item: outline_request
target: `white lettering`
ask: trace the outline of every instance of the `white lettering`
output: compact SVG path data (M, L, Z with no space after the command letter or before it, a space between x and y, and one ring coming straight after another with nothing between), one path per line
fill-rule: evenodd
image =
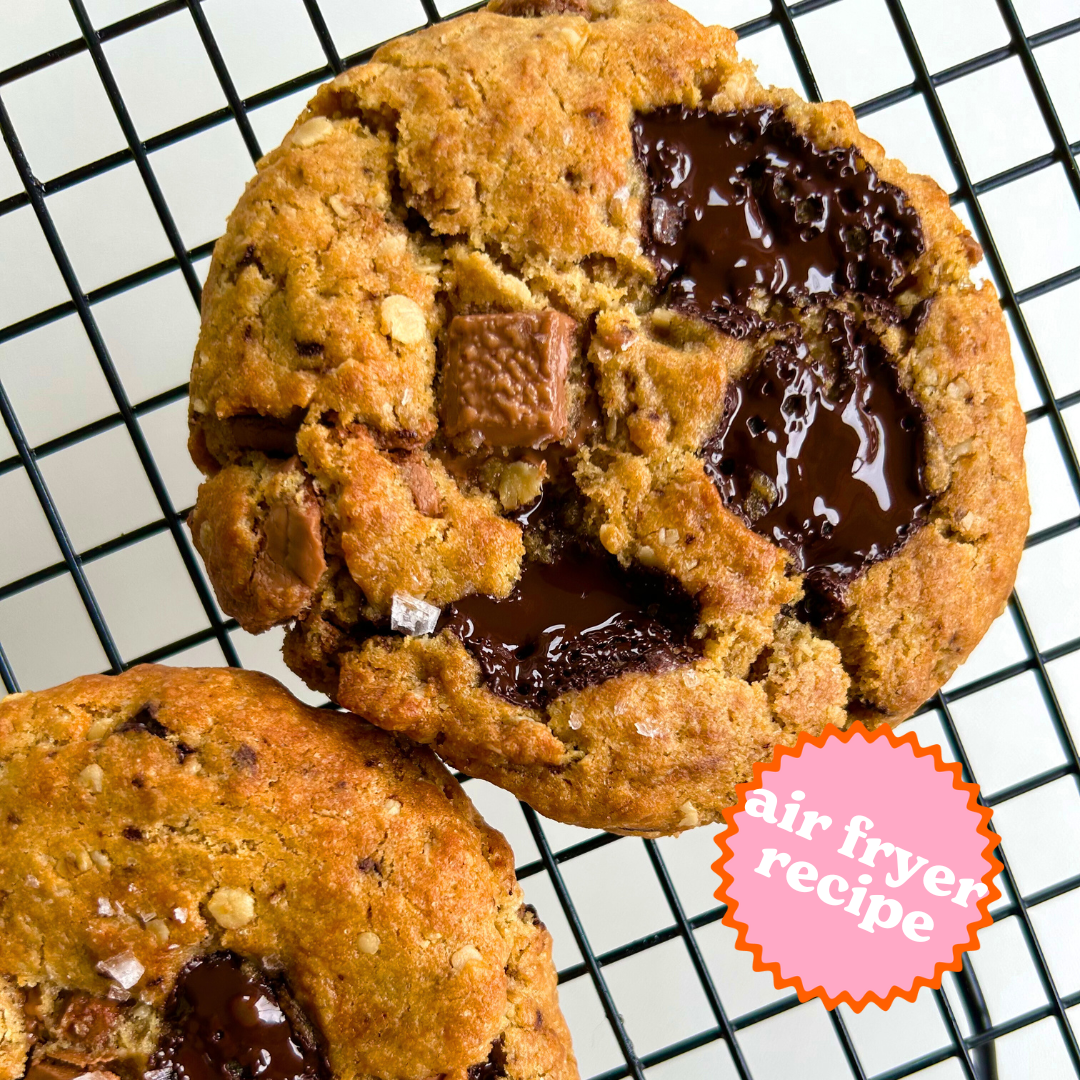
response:
M887 857L893 854L895 850L894 844L888 842L884 842L877 838L867 838L865 851L859 861L864 864L871 867L875 867L875 860L879 852L884 852Z
M952 871L942 865L935 865L927 869L923 876L923 884L926 890L933 895L942 897L950 895L950 889L939 887L943 885L950 886L955 883L955 877Z
M854 851L859 839L867 837L867 833L861 827L873 828L873 821L863 815L855 815L844 828L847 835L843 845L838 849L838 853L854 859Z
M848 888L847 882L841 876L833 874L821 878L817 886L817 896L825 903L831 906L841 906L844 902L843 897L834 897L830 891L832 883L837 883L838 892L846 892Z
M762 854L762 860L756 868L754 872L767 877L771 877L771 868L774 863L778 862L782 868L787 866L790 861L791 856L785 853L779 852L774 848L764 848Z
M885 929L890 929L899 924L903 914L903 910L901 904L895 900L885 897L881 894L872 894L869 898L866 915L858 925L862 929L873 934L875 926ZM883 921L879 916L881 911L887 907L890 912Z
M749 816L760 818L771 824L777 824L775 813L777 802L776 796L766 789L758 789L752 792L746 803L745 811Z
M929 861L921 856L916 857L915 866L910 866L911 852L896 846L895 850L898 872L898 876L894 878L890 872L886 876L886 884L894 888L903 885Z
M814 891L814 886L802 883L817 881L818 873L815 867L807 862L795 862L790 865L786 874L787 884L793 889L800 892L809 893Z
M927 914L920 911L911 911L902 920L902 931L906 937L915 942L924 942L929 940L929 935L923 936L918 932L922 930L933 930L933 919Z
M859 917L862 903L867 891L866 887L857 887L852 889L852 894L851 899L844 910Z
M802 824L795 835L808 839L812 839L812 830L815 825L819 826L823 832L831 828L832 818L826 815L822 815L815 811L804 811Z
M966 908L968 906L967 901L969 896L974 893L979 897L985 896L989 891L988 887L982 882L967 878L960 878L959 887L956 894L952 899L952 903Z
M796 802L785 804L785 812L783 818L778 824L778 828L782 829L789 832L793 832L793 825L801 805Z

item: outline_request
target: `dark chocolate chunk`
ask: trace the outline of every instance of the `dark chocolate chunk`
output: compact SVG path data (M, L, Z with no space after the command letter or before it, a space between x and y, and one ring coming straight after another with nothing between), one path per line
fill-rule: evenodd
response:
M281 996L261 973L233 953L219 953L190 962L182 971L166 1006L165 1032L151 1061L152 1069L170 1069L174 1080L312 1080L328 1074L314 1044L288 1016Z
M233 763L238 769L242 769L254 774L257 770L257 754L255 750L247 744L242 744L232 753L232 759Z
M469 433L488 446L541 446L564 437L567 427L567 378L576 325L572 318L550 309L541 313L521 313L456 316L449 326L446 362L443 377L442 401L446 433L451 437Z
M116 729L116 733L124 733L136 731L142 731L160 739L167 739L170 733L157 719L158 707L157 703L148 703L139 712L119 725Z
M467 1074L468 1080L496 1080L506 1077L506 1068L507 1060L505 1050L504 1038L501 1034L492 1044L487 1061L469 1067Z
M629 671L663 671L695 659L700 654L690 634L697 621L696 605L674 585L652 575L624 573L613 559L568 550L553 563L527 562L512 593L501 601L480 594L464 598L445 609L439 625L456 634L478 661L487 689L515 705L540 709L561 694L593 685Z
M648 178L651 195L644 246L658 267L659 286L670 304L712 321L740 338L760 328L760 318L746 306L756 290L788 302L797 298L855 292L888 299L906 279L911 263L924 249L921 222L900 188L883 181L854 147L819 150L781 114L768 107L720 114L673 105L635 119L633 127L637 156Z
M705 446L704 462L723 499L755 529L792 553L796 567L807 574L807 584L837 602L846 584L869 565L894 553L924 521L930 504L922 473L924 416L918 405L900 385L895 369L865 331L857 332L851 317L831 313L824 322L831 350L840 360L835 378L800 339L773 347L750 377L729 387L729 402L719 431Z

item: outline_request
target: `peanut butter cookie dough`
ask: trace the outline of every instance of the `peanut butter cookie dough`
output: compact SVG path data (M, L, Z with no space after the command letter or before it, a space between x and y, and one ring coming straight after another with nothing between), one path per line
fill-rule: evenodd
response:
M307 682L382 727L432 746L453 766L501 785L556 819L626 832L663 834L714 821L757 761L826 724L899 722L942 685L1002 610L1014 578L1028 519L1023 437L1005 324L992 286L973 287L969 272L982 254L935 183L885 156L843 103L807 104L791 91L761 87L727 29L706 27L662 0L496 0L486 8L393 43L320 90L281 146L262 160L213 254L191 384L191 452L207 476L190 524L223 606L250 631L287 623L285 659Z
M0 1080L255 1080L337 1080L577 1080L578 1074L557 1000L550 937L515 882L512 855L502 836L485 825L455 781L433 755L349 716L306 708L266 675L224 670L185 670L146 666L117 677L89 676L50 691L8 696L0 705Z

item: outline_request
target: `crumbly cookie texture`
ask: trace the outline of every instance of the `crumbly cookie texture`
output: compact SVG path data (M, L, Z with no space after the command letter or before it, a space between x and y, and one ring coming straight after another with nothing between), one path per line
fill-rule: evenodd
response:
M791 91L762 87L727 29L703 26L663 0L496 0L486 8L384 46L372 60L321 88L282 145L263 159L213 253L191 383L191 453L207 475L191 524L223 607L250 630L287 622L285 659L306 681L383 728L431 745L452 765L506 787L547 815L582 825L657 835L715 821L758 760L827 724L899 722L942 685L1004 607L1029 519L1022 455L1024 432L1004 323L992 285L973 286L968 272L982 255L932 179L911 174L860 131L846 103L807 104ZM634 120L673 105L719 113L771 108L820 151L850 147L917 212L922 244L887 305L845 292L806 302L756 296L749 309L761 332L740 335L665 302L645 240L672 227L654 203L634 142ZM791 556L724 502L703 463L703 446L723 420L729 391L794 324L811 344L825 341L831 316L872 337L923 419L921 468L929 509L905 545L855 576L826 618L807 609L808 587ZM566 541L612 555L627 572L660 576L696 604L695 657L661 669L636 668L535 705L492 693L476 655L450 630L394 632L394 594L439 611L474 593L506 598L529 562L551 558ZM506 403L524 388L536 396L529 446L508 446ZM491 402L467 397L495 354L506 377ZM546 524L525 513L540 494Z
M308 1047L317 1077L363 1080L506 1077L516 1080L575 1080L578 1074L557 1000L550 937L520 895L507 842L480 818L460 787L429 751L406 744L354 717L307 708L265 675L223 670L185 670L146 666L117 677L91 676L42 693L10 695L0 706L0 1080L65 1080L86 1073L109 1080L138 1080L161 1063L177 1033L170 1011L178 987L200 963L234 953L278 998L243 1024L289 1017L295 1044Z

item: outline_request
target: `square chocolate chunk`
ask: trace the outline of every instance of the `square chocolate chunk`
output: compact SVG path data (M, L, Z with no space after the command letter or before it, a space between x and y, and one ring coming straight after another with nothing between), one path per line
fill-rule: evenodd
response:
M443 408L446 433L452 437L474 430L488 446L538 447L565 437L567 426L567 379L576 323L571 317L549 309L541 313L486 314L454 317L449 328L448 349L443 382Z

